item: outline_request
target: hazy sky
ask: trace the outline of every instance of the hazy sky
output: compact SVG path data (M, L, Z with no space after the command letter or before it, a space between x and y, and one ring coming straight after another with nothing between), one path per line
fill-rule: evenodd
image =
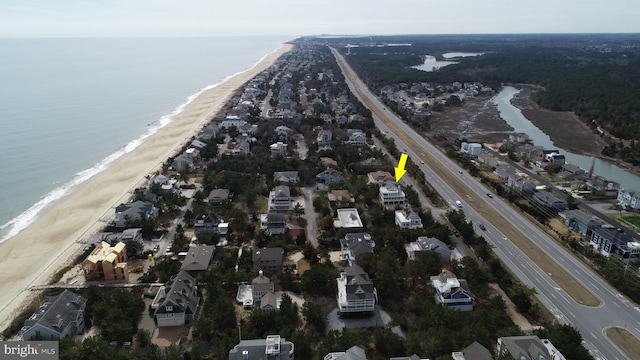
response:
M0 37L188 36L249 35L380 34L485 33L517 33L640 32L640 0L634 0L430 0L119 0L0 0Z

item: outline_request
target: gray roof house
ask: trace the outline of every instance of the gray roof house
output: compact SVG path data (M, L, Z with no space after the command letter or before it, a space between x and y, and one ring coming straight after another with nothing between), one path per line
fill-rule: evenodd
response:
M409 260L415 260L418 255L428 252L434 252L438 254L442 262L449 262L451 258L452 252L449 248L448 245L436 238L430 237L418 237L417 241L409 243L406 247L407 252Z
M22 340L28 341L33 337L40 337L46 340L53 338L58 339L68 336L80 334L84 329L84 313L86 306L86 299L68 290L64 290L60 295L46 297L45 301L25 322L21 330L22 334Z
M278 247L276 248L268 248L254 249L253 251L252 260L254 265L263 269L265 273L277 273L282 269L284 257L284 250Z
M274 173L273 177L275 182L284 183L294 183L298 182L298 171L284 171L282 172L274 172Z
M115 209L115 215L111 220L113 225L118 228L124 228L132 222L139 221L144 217L149 218L155 218L158 214L158 209L148 202L138 200L129 204L117 206Z
M590 237L592 231L597 228L600 228L603 224L599 219L581 210L578 209L574 210L566 210L559 215L563 218L566 226L582 235L589 235Z
M210 192L208 199L209 203L214 204L220 204L227 201L233 196L231 192L227 189L215 189Z
M336 352L328 353L324 358L324 360L367 360L365 350L358 346L352 346L352 347L343 352Z
M215 252L215 246L211 245L199 245L197 246L190 247L184 260L181 266L181 270L186 271L193 275L206 272L211 262L211 260Z
M172 276L166 284L160 288L153 301L151 307L156 309L154 315L156 319L158 327L171 326L182 326L193 320L198 308L200 298L196 296L197 288L197 284L194 278L186 271L181 271L176 275Z
M458 279L450 270L443 270L439 275L430 277L432 285L436 289L435 299L436 303L446 307L461 311L471 311L473 308L474 299L471 295L466 280Z
M473 343L461 351L459 352L454 352L451 354L453 360L493 360L493 357L488 349L476 341L473 342Z
M337 170L329 168L323 171L316 175L316 180L318 183L328 185L340 183L344 180L344 174Z
M205 235L218 234L225 235L228 231L228 223L225 223L223 218L214 212L207 213L201 214L195 219L194 226L194 233L196 236Z
M281 213L269 213L267 214L261 214L260 218L261 222L261 230L265 231L266 234L270 236L279 234L283 234L287 232L287 226L285 218L285 214Z
M567 202L557 197L549 192L544 191L540 191L533 194L533 199L539 203L557 210L557 211L561 211L566 210L568 206Z
M258 276L252 280L251 284L253 300L254 304L259 305L261 302L263 297L268 293L275 291L274 284L268 277L264 276L264 273L261 269Z
M609 257L614 254L623 256L625 258L636 258L640 256L640 243L634 241L630 235L623 233L611 228L605 228L601 227L593 229L590 240L590 245L601 254L607 257Z
M340 258L342 262L347 263L351 266L355 264L356 257L361 254L366 253L372 253L375 246L375 242L372 239L370 234L366 233L347 233L343 239L340 239L341 249L341 256Z
M409 206L405 206L403 209L395 211L395 224L399 226L402 229L414 229L423 228L422 220L418 214Z
M269 193L269 197L268 206L269 210L277 210L285 211L291 209L291 202L290 188L287 186L281 185L276 187Z
M268 335L266 339L241 340L234 348L229 351L228 360L266 360L270 359L289 360L294 360L294 344L278 335Z
M565 360L565 358L548 339L539 339L538 336L533 335L531 336L522 336L502 337L497 339L497 348L496 352L498 357L508 354L514 359L523 360Z
M341 316L352 314L365 313L373 313L377 299L377 291L367 273L358 265L354 264L341 273L339 278L337 278L337 285L338 291L337 300L339 309Z
M511 175L515 175L515 168L509 165L497 165L495 170L494 172L501 180L506 181L509 177Z

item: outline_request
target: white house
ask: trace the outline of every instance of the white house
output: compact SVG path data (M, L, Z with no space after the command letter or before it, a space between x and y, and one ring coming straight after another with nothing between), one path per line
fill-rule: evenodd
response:
M337 281L338 294L337 298L340 314L357 313L372 313L375 309L375 304L377 301L377 291L367 273L359 266L355 264L341 273Z
M402 229L412 229L423 228L423 225L421 219L417 213L412 210L410 206L406 206L401 210L395 210L395 223Z
M380 186L379 191L379 198L383 205L400 204L404 204L405 198L405 193L401 189L399 185L392 181L388 181Z
M627 209L640 209L640 192L633 190L619 190L617 196L617 201L619 205Z
M471 295L467 285L466 280L459 279L451 272L447 270L443 270L439 276L433 276L430 278L432 285L436 290L435 299L436 303L440 304L447 307L461 311L471 311L473 308L474 299Z
M286 156L287 148L288 145L282 142L277 142L275 143L270 145L271 155L274 156L280 155L281 156Z

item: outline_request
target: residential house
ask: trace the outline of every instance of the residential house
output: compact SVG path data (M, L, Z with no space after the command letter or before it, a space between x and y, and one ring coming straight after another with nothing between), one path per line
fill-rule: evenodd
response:
M258 306L259 306L263 298L266 294L275 292L274 283L268 277L264 276L264 273L261 269L258 276L252 280L251 286L252 290L253 303Z
M111 246L108 242L104 242L99 243L81 264L86 281L95 281L104 280L108 281L119 280L124 280L128 283L129 275L127 260L126 245L122 242L118 242L115 246Z
M285 211L291 209L292 202L290 194L290 188L287 186L281 185L275 187L269 194L269 199L268 206L269 210L280 210Z
M244 120L239 116L231 115L229 115L224 117L219 126L227 130L232 127L236 127L238 129L246 125L246 121Z
M376 184L380 185L388 181L395 181L395 177L388 172L386 171L374 171L376 172L371 172L367 174L369 184Z
M253 265L258 267L262 269L266 273L272 274L277 273L281 270L283 266L284 256L284 250L278 247L276 248L268 248L254 249L252 257Z
M478 161L483 164L491 168L495 168L497 166L502 163L496 157L496 156L491 153L487 151L482 151L478 156Z
M509 175L507 181L507 186L516 190L527 193L531 193L535 191L536 187L535 183L534 183L527 178L514 173Z
M65 289L62 293L56 296L47 296L43 304L25 321L21 331L21 337L23 341L28 341L35 337L46 340L53 339L61 339L67 336L77 335L82 333L84 329L84 315L87 300L81 296Z
M619 205L626 209L640 209L640 192L633 190L627 190L621 189L617 195L617 201Z
M497 177L504 181L508 180L509 176L513 176L517 174L516 173L515 168L509 165L497 165L494 172Z
M513 133L509 134L509 141L514 143L525 144L523 143L528 143L530 140L528 135L524 133Z
M410 242L406 247L407 252L409 260L414 260L421 254L429 252L434 252L438 254L441 261L449 263L452 255L452 251L450 250L448 245L436 238L430 237L418 237L415 242Z
M198 149L200 150L204 148L207 144L204 142L197 139L195 139L190 143L189 147Z
M337 286L338 290L337 301L341 316L358 313L373 313L377 299L377 291L367 273L359 266L355 264L342 271L337 281Z
M324 130L324 129L319 131L316 137L316 141L318 145L318 148L321 149L328 147L330 148L331 143L332 139L332 132L329 130Z
M241 340L234 348L229 351L228 360L284 360L294 360L294 344L278 335L270 335L265 339Z
M348 263L351 267L355 262L357 256L364 253L372 253L375 246L375 242L372 239L370 234L366 233L347 233L343 239L340 239L341 249L341 262Z
M358 212L356 208L342 208L336 210L337 218L334 222L334 227L355 230L363 228L363 224Z
M209 194L208 198L209 203L213 205L220 204L227 201L233 197L233 194L228 190L230 189L213 189Z
M565 179L573 179L584 176L585 175L585 171L579 167L575 165L567 163L565 163L564 165L563 163L561 170L557 175L562 178Z
M333 169L329 168L316 175L316 181L320 184L329 185L341 183L344 179L344 174L340 171Z
M328 353L322 360L367 360L365 350L358 346L353 346L345 351Z
M360 130L358 129L349 129L347 130L348 138L347 143L353 146L362 146L366 145L366 134Z
M541 191L533 194L533 199L539 203L545 206L550 207L558 211L562 211L568 209L568 205L567 202L546 191Z
M281 142L277 142L275 143L270 145L271 156L280 156L285 157L287 153L287 148L288 144Z
M171 178L161 174L149 179L146 190L153 193L159 194L172 193L176 193L179 189L179 184L177 179Z
M604 197L608 197L617 198L617 194L621 189L620 184L616 183L618 182L608 180L601 177L594 177L588 179L585 184L588 189L590 190L593 195Z
M146 219L152 219L158 216L158 209L151 203L138 200L129 204L117 206L115 209L115 214L111 221L112 224L117 228L124 228L133 223Z
M523 336L501 337L497 339L497 345L496 356L500 358L508 354L514 359L523 360L565 360L565 358L560 351L559 352L548 339L541 339L537 336L531 335L529 336Z
M418 214L409 206L405 206L402 210L395 210L395 223L402 229L414 229L423 228L422 220Z
M582 235L591 237L591 234L594 229L602 227L603 223L598 218L578 209L573 210L566 210L559 214L564 220L564 224L571 229L577 232Z
M211 245L199 245L190 247L185 258L182 263L181 270L189 272L192 276L196 276L199 274L204 274L208 269L212 259L215 252L215 246Z
M451 356L453 360L493 360L493 357L490 351L482 345L475 340L473 343L461 351L457 352L452 352Z
M171 169L178 171L192 171L195 167L194 157L188 154L180 154L174 158L171 164Z
M549 153L547 153L543 151L544 157L544 161L547 163L545 167L547 166L551 166L555 168L562 167L565 163L565 156L556 151Z
M379 191L379 199L383 205L387 205L404 204L405 198L405 193L402 191L400 186L396 183L392 181L388 181L380 186Z
M151 308L155 309L154 316L157 322L157 327L174 326L181 326L193 321L198 308L200 299L197 295L197 281L186 271L181 271L176 275L172 276L168 282L160 288L152 303Z
M482 145L479 143L472 143L462 142L461 145L461 152L462 152L469 155L469 156L476 157L481 153L482 149Z
M229 224L225 222L223 218L214 212L210 212L199 215L195 220L194 225L194 233L196 236L205 235L209 235L216 234L223 235L227 234L228 230Z
M614 255L619 255L625 258L636 258L640 257L640 243L634 241L631 236L611 228L602 227L593 229L590 240L590 245L601 254L607 257Z
M274 312L278 310L279 309L281 300L280 297L273 292L267 292L262 298L259 306L262 311L267 312Z
M355 200L348 190L332 190L327 193L327 197L330 205L332 209L343 207L352 206Z
M466 280L458 279L450 270L443 270L439 275L430 277L432 285L436 289L435 299L436 303L446 307L461 311L470 311L473 309L474 299L471 295Z
M125 229L122 233L120 237L120 240L126 244L130 242L136 242L141 243L143 242L142 229L140 228L128 228L130 229Z
M284 171L282 172L274 172L273 178L275 182L280 183L294 183L294 184L298 182L298 171Z
M261 222L261 230L265 231L266 234L270 236L279 234L283 234L287 232L287 225L285 219L285 214L281 213L269 213L267 214L261 214L260 218Z

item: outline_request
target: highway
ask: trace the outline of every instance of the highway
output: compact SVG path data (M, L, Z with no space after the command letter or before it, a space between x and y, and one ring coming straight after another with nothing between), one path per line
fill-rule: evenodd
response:
M559 322L571 324L581 332L585 346L596 359L630 359L605 335L606 327L615 326L625 328L640 339L640 307L627 299L590 269L569 253L538 227L502 200L495 197L489 198L485 187L387 109L356 75L340 55L333 50L351 90L371 111L376 125L395 139L398 149L408 154L425 173L427 180L454 209L456 200L461 201L467 218L477 225L483 223L486 227L485 231L476 228L494 248L494 252L523 283L536 289L538 298L553 314ZM509 240L509 236L526 236L578 282L600 300L600 306L594 307L579 304L554 282L552 273L545 273L515 245ZM491 215L493 223L486 220ZM513 227L520 233L515 235Z

